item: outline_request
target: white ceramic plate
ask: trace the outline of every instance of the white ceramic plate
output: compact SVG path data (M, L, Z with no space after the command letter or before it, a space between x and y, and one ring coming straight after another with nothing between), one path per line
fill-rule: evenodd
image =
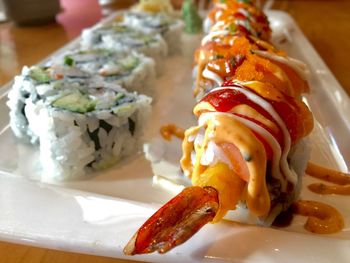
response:
M2 89L3 93L0 104L0 238L7 241L57 249L121 258L128 258L122 254L123 247L136 230L157 208L174 194L161 188L152 185L153 174L150 163L146 160L141 152L124 160L115 167L98 175L82 180L65 183L43 183L36 180L40 175L40 169L35 148L17 143L8 126L8 110L5 104L7 87ZM339 209L344 216L346 225L343 231L337 234L324 236L307 233L303 228L304 217L296 217L289 228L277 229L243 225L227 221L205 227L189 241L164 255L157 254L137 256L128 259L158 262L348 262L350 258L350 216L349 197L339 196L319 196L303 188L302 199L320 200ZM350 106L349 99L338 83L292 19L283 12L272 11L268 13L275 33L275 39L278 43L283 32L287 32L291 41L277 44L292 56L303 60L309 65L311 72L311 93L307 100L318 122L311 138L313 148L312 161L347 171L347 167L350 163L350 147L348 147L348 137L350 133ZM156 83L156 98L151 119L144 138L145 144L159 139L159 127L166 123L176 123L180 126L187 127L195 122L191 114L194 103L191 94L191 74L193 51L199 44L201 36L185 36L183 55L168 58L164 63L165 73ZM170 175L178 172L177 164L180 154L179 141L175 140L168 144L164 143L164 159L168 165L162 173ZM305 176L304 186L314 179Z

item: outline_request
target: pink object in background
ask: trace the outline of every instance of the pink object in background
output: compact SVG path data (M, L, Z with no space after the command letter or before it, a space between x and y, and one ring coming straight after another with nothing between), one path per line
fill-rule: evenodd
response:
M56 19L58 23L59 23L64 27L67 34L69 38L74 38L80 35L82 29L90 27L99 21L102 17L101 8L97 0L60 0L63 11L58 15Z

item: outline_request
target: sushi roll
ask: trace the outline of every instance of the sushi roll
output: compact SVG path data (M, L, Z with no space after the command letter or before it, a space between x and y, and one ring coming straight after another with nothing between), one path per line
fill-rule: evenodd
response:
M156 64L156 71L159 75L162 71L162 62L166 57L168 53L168 48L166 43L160 34L153 35L147 34L137 30L123 23L114 23L110 25L105 25L89 29L85 29L82 33L82 38L81 45L83 49L109 49L127 52L136 51L152 58L153 58Z
M124 14L124 23L147 34L160 34L164 39L168 46L169 54L174 54L180 51L181 45L181 37L184 26L183 22L179 19L174 18L174 17L162 12L157 13L137 12L128 12Z
M209 13L203 24L203 29L205 33L209 33L215 31L225 31L234 29L241 31L259 38L263 40L268 40L271 35L271 30L269 26L269 22L265 14L258 8L254 5L254 1L247 0L241 1L234 1L230 0L225 2L219 1L215 1L213 9Z
M49 68L39 67L35 66L30 68L26 67L22 68L22 74L14 78L14 83L8 95L9 100L6 102L10 109L10 125L16 137L25 142L29 142L35 145L38 141L38 136L32 132L32 130L28 129L28 122L25 111L26 105L28 101L36 101L40 99L40 94L46 90L54 90L55 87L61 85L62 80L59 81L55 79L61 79L64 77L66 83L72 82L74 87L80 83L84 83L91 78L90 74L77 68L72 68L64 67L56 68L56 75L60 70L59 74L54 77L52 76Z
M122 51L117 51L105 49L89 49L87 50L73 50L65 53L57 58L52 59L51 64L64 65L78 68L94 75L100 76L104 81L117 84L130 91L135 91L149 95L151 93L150 89L155 78L155 65L154 60L135 51L128 52Z
M38 67L24 68L21 76L16 77L14 85L9 94L8 106L10 107L11 126L16 136L34 144L39 143L41 164L43 169L42 181L74 179L85 175L92 170L99 170L111 166L123 157L128 155L134 151L141 133L144 121L150 111L151 99L146 96L128 92L118 85L106 82L92 78L88 73L77 68L61 66L46 68Z

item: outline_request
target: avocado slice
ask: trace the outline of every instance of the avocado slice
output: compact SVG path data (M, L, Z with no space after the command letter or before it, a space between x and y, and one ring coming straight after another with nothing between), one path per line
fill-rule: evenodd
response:
M88 96L83 94L78 91L76 92L70 93L59 98L52 103L52 106L63 109L68 110L73 112L84 113L92 111L95 109L96 103L89 98Z
M127 57L119 61L119 63L124 70L129 71L130 71L137 67L139 63L139 59L136 57L128 56L130 57Z
M39 67L35 67L31 69L29 73L29 76L37 82L40 83L47 83L51 81L52 79L49 74L44 68Z

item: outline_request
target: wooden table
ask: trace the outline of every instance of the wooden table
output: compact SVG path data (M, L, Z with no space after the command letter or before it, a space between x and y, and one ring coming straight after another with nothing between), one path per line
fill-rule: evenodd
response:
M17 27L9 22L0 24L0 86L12 79L14 75L18 74L23 65L33 65L74 38L83 27L90 26L98 20L101 15L101 10L94 0L76 0L70 2L79 2L84 11L83 13L77 3L74 8L67 6L65 12L59 16L59 23L36 27ZM306 36L326 63L345 90L350 95L350 10L350 1L344 0L281 0L274 2L273 8L285 11L293 16ZM0 242L0 261L8 263L32 263L39 262L43 263L60 262L76 263L85 262L104 263L131 262L129 261L64 252ZM116 0L114 4L102 8L102 12L107 12L113 9L125 8L131 4L132 0Z

